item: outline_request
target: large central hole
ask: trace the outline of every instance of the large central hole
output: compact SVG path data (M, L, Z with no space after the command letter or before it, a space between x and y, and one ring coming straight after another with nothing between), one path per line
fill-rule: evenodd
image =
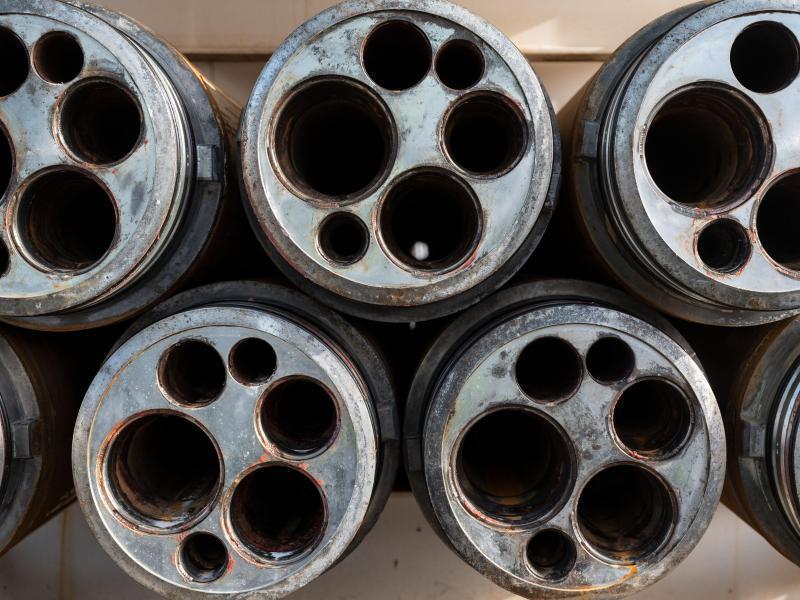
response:
M765 120L756 106L742 95L733 90L708 84L691 88L672 97L661 107L651 123L646 137L645 154L648 169L655 183L665 195L674 201L694 208L713 208L728 205L747 198L765 176L770 163L771 145Z
M794 173L779 180L769 189L758 206L756 224L758 236L762 246L768 255L777 263L788 269L796 271L800 270L800 230L797 225L800 217L800 173Z
M634 563L647 557L659 548L671 530L675 512L671 496L664 483L652 473L634 465L618 465L607 468L594 476L587 484L581 493L577 508L577 521L581 532L587 541L603 554L621 562Z
M107 471L111 490L120 503L134 519L156 528L171 529L190 522L208 509L217 496L222 480L222 466L216 449L208 434L192 421L176 414L158 413L138 418L123 427L109 449L107 461Z
M65 170L50 172L37 177L25 187L18 207L18 221L23 243L37 260L54 269L66 271L78 271L88 268L100 261L111 247L117 233L117 214L115 204L107 191L94 178L77 171Z
M478 421L468 430L459 448L457 458L457 471L460 486L472 504L492 517L515 523L525 523L534 521L549 513L559 504L571 485L572 459L568 443L563 433L552 423L543 417L524 409L504 409L489 414Z
M313 548L319 541L324 531L326 517L323 497L317 485L305 474L286 466L266 466L253 471L244 478L235 489L230 506L230 520L236 534L249 550L258 556L270 561L289 560Z
M472 191L466 183L443 171L431 169L412 172L395 183L386 196L379 213L379 225L382 236L390 252L401 262L413 268L426 271L436 271L454 268L467 259L476 246L481 234L481 216L479 204Z
M272 142L280 169L293 185L311 198L326 197L342 200L357 197L374 188L387 174L394 152L393 122L387 108L377 96L361 84L343 79L320 79L305 84L290 96L276 117Z

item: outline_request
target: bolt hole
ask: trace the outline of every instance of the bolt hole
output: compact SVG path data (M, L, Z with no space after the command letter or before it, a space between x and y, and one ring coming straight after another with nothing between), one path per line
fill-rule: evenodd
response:
M408 89L420 82L430 70L432 50L426 35L416 26L406 21L392 20L377 26L369 35L363 48L363 62L366 72L374 82L385 89L397 91Z
M733 272L741 268L747 261L750 255L751 247L747 231L738 223L730 219L718 219L703 229L698 236L697 247L698 256L705 265L718 272L727 273Z
M68 272L80 271L96 265L111 248L117 233L117 213L115 204L107 191L94 178L77 171L64 170L49 172L38 176L25 186L19 204L17 215L22 242L35 259L52 269Z
M593 476L581 492L577 508L577 524L584 538L598 551L614 560L625 563L634 563L646 558L658 549L670 533L675 512L671 496L665 485L657 476L639 467L625 464L609 467Z
M764 21L749 26L737 37L732 47L730 60L734 74L742 85L752 91L759 93L774 93L787 87L795 80L800 70L800 47L794 34L785 26L779 23Z
M389 251L406 266L424 271L441 271L457 267L471 255L480 237L481 227L480 206L470 187L461 180L442 170L417 170L402 177L390 188L381 206L379 217L379 227L384 241Z
M7 96L18 90L26 81L29 71L29 61L27 49L21 39L10 29L0 27L0 54L3 58L3 68L0 77L0 96Z
M590 348L586 357L587 370L594 379L601 383L615 383L626 379L633 371L635 364L635 356L629 345L616 337L603 337L596 341Z
M329 261L342 265L350 265L360 260L367 251L369 240L369 233L365 225L357 216L344 212L334 214L326 218L320 226L319 237L320 250Z
M208 434L196 424L184 417L174 414L159 413L141 417L125 425L116 436L108 451L107 472L113 494L124 508L137 520L157 529L174 529L199 518L208 510L216 497L222 482L222 467L218 453Z
M229 560L227 549L221 540L212 534L204 533L195 533L186 538L182 543L179 553L181 566L188 577L193 581L200 583L209 583L218 579L225 573Z
M516 376L518 384L525 394L536 400L552 402L568 398L576 391L582 378L582 361L576 350L567 342L557 337L543 337L532 342L521 352L516 365Z
M74 80L84 68L84 55L78 40L73 36L65 32L50 32L39 39L33 49L33 63L37 73L46 81L56 84L62 84Z
M251 472L236 487L230 504L230 519L234 531L244 545L257 556L274 562L290 560L311 550L321 539L325 524L325 509L322 495L316 484L303 472L284 466L266 466Z
M246 385L260 385L269 380L274 373L277 365L277 357L275 351L269 343L258 338L248 338L237 343L232 350L229 361L232 373L236 380Z
M305 456L316 453L326 447L334 437L338 423L338 414L336 403L328 390L319 383L306 378L293 378L281 382L268 391L262 404L260 416L262 428L268 439L284 451L292 455Z
M614 405L612 416L614 429L617 436L624 445L639 456L654 458L664 458L678 449L688 436L692 421L690 407L682 392L672 384L662 380L648 379L636 383L625 389Z
M577 557L575 545L569 537L562 532L554 529L538 532L529 542L526 551L526 557L535 574L544 579L552 581L562 580L571 572L575 565Z
M785 268L796 271L800 270L800 237L795 226L800 215L800 173L795 173L784 177L776 182L765 194L757 209L756 223L758 236L762 246L770 258Z
M449 88L457 90L465 90L477 84L483 76L485 65L484 57L480 49L472 42L465 40L452 40L444 45L438 52L436 62L436 72L441 82Z
M476 92L461 99L450 111L446 118L444 129L444 144L448 154L455 164L470 173L480 176L498 176L512 169L520 159L525 149L527 137L526 124L518 108L509 100L498 93Z
M768 138L768 127L756 106L749 100L733 90L708 84L688 89L671 98L659 109L648 130L645 146L645 156L648 169L655 183L663 193L675 202L694 208L706 209L727 206L750 195L765 176L770 162L771 143Z
M563 433L550 421L530 411L519 409L503 409L483 417L470 427L459 447L457 458L457 470L460 486L474 506L492 517L516 524L533 522L550 513L564 498L571 484L572 472L572 459L568 443Z
M143 116L138 102L130 92L117 83L106 80L91 80L80 82L69 91L61 109L60 126L65 145L82 161L99 165L107 165L120 162L132 153L137 146L142 135L143 123Z
M220 396L225 386L226 378L225 364L216 350L205 342L197 340L186 340L176 344L166 352L159 365L159 377L162 388L172 400L184 406L197 407L209 404Z

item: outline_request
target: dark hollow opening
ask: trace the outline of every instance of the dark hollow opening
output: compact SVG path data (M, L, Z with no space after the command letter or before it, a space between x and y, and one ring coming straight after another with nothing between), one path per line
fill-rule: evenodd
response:
M594 379L602 383L612 383L621 381L627 378L633 370L635 365L635 356L629 345L617 337L602 337L591 346L586 357L587 370Z
M472 42L465 40L454 40L445 44L438 52L436 60L436 72L441 82L448 87L457 90L465 90L477 84L483 76L485 65L484 57L480 49Z
M795 80L800 70L800 49L797 38L786 26L776 22L763 21L749 26L737 37L732 47L730 61L734 73L741 84L752 91L759 93L772 93L784 89Z
M325 447L332 439L337 429L338 415L336 403L326 388L317 382L302 378L294 378L279 383L267 393L262 405L260 416L263 430L269 439L285 452L296 455L306 455L314 453Z
M631 465L617 465L606 469L595 475L581 492L577 508L577 523L585 539L601 553L620 562L632 563L642 560L657 550L670 532L674 515L674 509L670 494L660 479L644 469Z
M571 539L560 531L551 529L537 533L528 543L526 554L529 563L536 574L540 577L550 580L560 580L565 578L572 570L576 562L577 554L575 546Z
M557 337L543 337L532 342L521 352L516 365L516 377L519 385L525 394L537 400L552 402L564 399L572 395L579 386L582 376L582 361L576 350L567 342Z
M10 256L7 247L4 242L0 238L0 277L6 274L9 268L10 264Z
M426 35L416 26L406 21L392 20L377 26L369 35L363 48L363 62L365 70L372 80L383 88L397 91L411 88L422 80L430 70L432 49Z
M20 88L26 80L29 72L29 62L27 49L21 39L12 31L0 26L0 54L3 58L3 68L0 74L0 96L8 96Z
M119 162L128 156L138 145L143 127L143 118L138 102L130 92L117 83L105 80L94 80L77 84L69 93L62 107L60 123L63 139L70 150L81 160L98 165L105 165Z
M77 77L83 69L84 63L84 55L78 40L73 36L65 32L51 32L41 37L34 47L33 54L33 63L38 74L46 81L57 84L61 84L71 81Z
M270 561L289 560L311 549L322 537L325 524L325 510L322 496L317 486L308 476L292 468L281 466L266 466L258 469L247 475L235 489L230 506L230 519L236 535L254 554Z
M451 159L464 170L477 175L488 176L498 175L505 172L514 166L524 152L527 138L525 122L518 108L502 95L488 92L473 93L462 100L449 112L444 128L444 144Z
M266 341L256 338L248 338L237 343L232 350L229 361L233 375L239 381L247 385L258 385L267 382L275 371L277 364L277 356L271 345Z
M183 542L180 553L181 564L188 577L196 582L207 583L217 580L225 573L229 560L227 549L221 540L212 534L204 533L194 533Z
M465 435L458 451L457 466L460 485L473 505L490 516L514 523L535 521L556 508L571 485L572 463L568 442L556 426L543 417L521 409L504 409L489 414L472 425Z
M369 234L365 225L357 216L344 212L331 215L321 224L319 234L319 243L322 253L332 262L343 265L353 264L362 258L367 251L369 240Z
M714 270L726 273L736 271L744 265L750 255L751 246L747 231L738 223L730 219L717 219L702 230L698 237L697 244L697 251L699 257L705 265Z
M7 133L4 128L0 127L0 199L6 194L14 172L14 150Z
M214 501L222 479L222 467L214 445L208 435L198 426L184 417L173 414L152 414L136 419L122 428L110 448L107 464L110 484L116 498L134 518L144 521L147 525L164 529L177 527L189 521L202 512Z
M225 387L226 377L225 365L219 354L211 345L199 340L188 340L180 342L168 350L161 362L159 369L160 382L165 391L175 401L186 406L200 406L210 403L220 395Z
M785 177L776 182L764 196L758 208L756 222L758 236L762 246L766 252L774 261L788 269L795 270L800 270L800 229L797 225L800 218L800 172Z

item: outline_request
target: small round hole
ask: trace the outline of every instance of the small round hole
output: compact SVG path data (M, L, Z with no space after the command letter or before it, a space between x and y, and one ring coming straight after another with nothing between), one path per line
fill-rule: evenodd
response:
M693 87L679 93L667 101L658 111L648 129L645 146L645 156L649 172L658 188L673 201L694 208L706 209L723 207L749 197L765 176L770 162L771 144L767 132L769 128L757 107L748 99L734 90L708 84Z
M438 52L436 60L436 73L442 83L450 88L458 90L465 90L477 84L483 76L485 65L484 57L480 49L472 42L465 40L452 40L444 45Z
M498 176L512 169L520 159L525 149L527 137L527 130L525 121L517 107L509 100L498 93L476 92L461 99L447 114L444 129L444 145L448 155L457 166L472 174L480 176Z
M49 268L69 272L81 271L98 263L112 247L117 231L117 212L114 202L108 192L93 178L78 171L64 170L49 172L38 176L24 187L17 211L17 218L22 243L35 259Z
M659 548L671 531L675 510L671 496L664 483L655 475L639 467L627 464L609 467L593 476L581 492L577 507L577 523L582 534L589 544L602 554L622 563L633 563L645 559Z
M51 32L39 39L33 50L33 63L37 73L46 81L57 84L62 84L74 80L84 68L84 55L78 40L73 36L65 32Z
M602 337L591 346L586 357L587 370L594 379L601 383L614 383L626 379L633 371L635 364L635 356L629 345L616 337Z
M787 87L795 80L800 70L800 47L794 34L784 25L774 22L764 21L749 26L737 37L732 47L730 60L734 74L742 85L752 91L759 93L774 93Z
M133 152L140 140L143 127L143 116L138 102L130 92L119 84L108 80L87 80L79 83L69 91L61 109L60 126L63 139L70 151L81 160L92 164L105 165L120 162Z
M116 436L108 451L107 466L108 480L113 494L126 511L136 520L157 529L174 529L199 518L206 513L217 496L222 480L222 466L216 448L206 432L187 418L176 414L158 413L141 417L125 425Z
M758 236L762 246L770 258L785 268L796 271L800 270L800 237L797 232L795 225L800 215L800 173L795 173L784 177L776 182L765 194L757 209L756 224Z
M391 186L380 208L378 224L384 242L394 257L406 266L424 271L441 271L454 268L463 263L475 249L481 233L481 217L480 206L470 187L459 179L444 171L431 169L415 171L402 177Z
M577 390L582 378L582 361L576 350L567 342L557 337L543 337L532 342L521 352L516 365L516 376L518 384L525 394L534 399L547 402L562 400L569 397Z
M432 51L426 35L416 26L406 21L392 20L377 26L370 34L365 43L363 51L363 62L366 72L374 82L385 89L399 91L413 87L425 77L430 68Z
M320 226L319 237L319 245L322 253L329 261L342 265L353 264L361 259L367 251L369 240L369 233L365 225L357 216L343 212L334 214L326 218Z
M394 125L388 109L374 93L361 84L349 80L323 78L304 83L285 100L274 122L272 141L273 155L283 175L303 194L314 199L334 199L342 201L360 197L376 187L387 176L394 154Z
M241 383L248 385L259 385L268 381L275 371L277 364L277 356L271 345L266 341L256 338L248 338L237 343L232 349L229 362L233 376Z
M3 58L3 68L0 77L0 96L7 96L18 90L26 81L29 71L29 61L27 49L21 39L12 31L0 26L0 54Z
M186 538L183 542L179 551L180 563L183 570L191 580L200 583L209 583L218 579L225 573L229 560L227 549L220 539L210 533L195 533Z
M261 407L260 417L262 429L268 438L282 450L292 455L305 456L318 452L327 446L334 437L338 423L338 414L336 404L329 391L317 382L303 378L293 378L281 382L268 391Z
M0 241L0 277L6 274L9 268L10 264L10 256L6 245L1 238Z
M690 407L683 394L677 387L663 380L647 379L636 383L625 389L614 405L612 416L614 431L623 445L639 456L654 458L662 458L676 451L688 436L692 421Z
M701 231L697 240L697 248L698 256L705 265L718 272L729 273L740 269L747 261L751 252L751 246L747 231L738 223L731 219L718 219L710 224Z
M218 398L224 389L226 380L226 371L224 362L214 347L205 342L197 340L188 340L177 343L166 352L159 366L159 377L161 385L168 396L177 403L190 407L204 406Z
M325 525L325 508L322 495L316 484L303 472L284 466L266 466L251 472L239 483L233 494L230 506L230 519L233 530L244 545L257 556L272 562L291 560L312 549L321 539Z
M569 537L559 530L549 529L538 533L529 541L526 551L526 557L532 569L536 575L544 579L554 581L562 580L571 572L575 565L577 557L575 545Z
M524 409L505 409L485 415L468 429L459 447L457 457L457 472L460 486L473 505L488 515L515 524L533 522L552 512L564 498L571 485L573 463L568 441L558 427L543 417Z

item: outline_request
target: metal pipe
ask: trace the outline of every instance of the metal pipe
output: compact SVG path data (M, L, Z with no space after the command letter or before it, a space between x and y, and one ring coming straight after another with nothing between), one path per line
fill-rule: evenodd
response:
M593 597L615 597L643 590L679 564L699 541L717 507L724 479L725 433L714 395L690 348L670 324L613 289L573 280L556 280L511 286L453 321L426 355L412 385L405 417L404 448L408 473L415 494L433 527L464 561L502 587L528 598L572 597L592 593Z
M399 451L399 432L394 396L386 366L370 344L340 317L293 290L265 283L237 282L208 285L177 296L151 311L125 334L92 383L79 414L73 446L73 467L79 502L95 535L112 558L138 582L166 596L240 598L258 593L274 599L298 589L331 567L360 542L382 510L394 482Z
M548 96L527 61L504 35L464 9L440 0L380 0L367 3L350 0L321 13L297 29L275 53L260 76L244 114L239 136L243 191L253 227L278 267L305 291L337 309L358 316L381 321L422 321L457 312L496 290L518 270L537 246L554 206L560 179L560 145Z

